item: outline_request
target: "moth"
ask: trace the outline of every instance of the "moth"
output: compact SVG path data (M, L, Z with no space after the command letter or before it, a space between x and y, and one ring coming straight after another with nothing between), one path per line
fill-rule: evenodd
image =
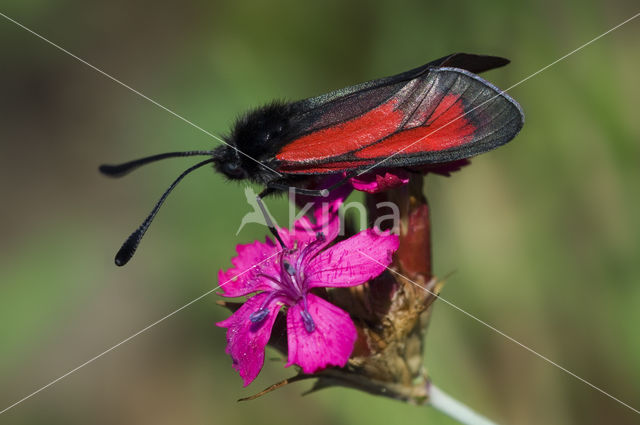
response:
M214 169L232 180L247 180L264 186L264 191L258 196L259 200L271 193L293 189L297 192L310 195L326 194L326 190L307 189L311 180L323 175L339 174L352 176L382 168L409 168L450 162L467 158L495 149L513 139L524 125L524 114L518 103L505 93L476 74L508 64L509 60L499 57L460 53L455 53L402 73L340 89L315 97L293 102L276 101L248 112L238 119L224 140L225 144L208 151L171 152L147 157L117 165L101 165L100 170L103 174L114 177L122 176L142 165L171 157L204 156L208 158L185 170L167 189L143 223L126 240L114 260L120 267L129 261L153 219L169 194L186 175L207 164L213 164ZM277 236L271 221L267 220L272 232Z

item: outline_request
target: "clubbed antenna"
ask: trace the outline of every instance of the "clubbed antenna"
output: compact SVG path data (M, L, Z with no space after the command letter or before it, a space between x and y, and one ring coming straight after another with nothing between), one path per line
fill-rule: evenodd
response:
M216 160L213 158L209 158L187 169L175 180L163 194L150 213L138 228L129 236L115 256L115 264L119 266L124 266L133 256L140 242L150 225L158 211L170 193L184 177L193 171ZM113 167L115 168L122 167L124 171L119 171L125 174L133 168L148 162L169 157L157 158L163 155L171 155L169 154L163 154L150 157ZM127 164L133 164L142 161L144 162L140 163L127 167ZM189 155L172 155L175 156L191 156ZM116 171L113 175L117 175Z

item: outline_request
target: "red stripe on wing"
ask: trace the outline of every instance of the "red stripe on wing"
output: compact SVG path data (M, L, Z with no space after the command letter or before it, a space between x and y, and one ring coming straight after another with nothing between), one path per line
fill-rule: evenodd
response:
M396 131L402 122L404 115L401 110L394 110L397 103L397 99L393 99L352 120L323 129L302 137L286 145L276 156L277 160L289 162L304 162L324 160L328 158L335 157L367 146L386 137Z
M278 171L285 172L291 174L321 174L337 172L341 172L347 170L357 169L357 168L375 164L373 160L361 160L359 161L345 161L322 164L317 164L306 167L298 165L294 166L290 166L284 165L278 168Z
M444 97L424 125L402 131L374 145L365 148L355 153L357 158L378 158L385 157L397 152L404 154L413 154L423 152L440 151L460 146L472 140L477 127L464 117L464 106L459 96L450 94ZM420 117L423 122L427 117Z

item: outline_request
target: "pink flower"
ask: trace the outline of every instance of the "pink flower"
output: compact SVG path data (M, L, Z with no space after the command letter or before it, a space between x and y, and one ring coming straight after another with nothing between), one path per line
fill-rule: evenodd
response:
M296 222L292 231L278 229L286 248L282 249L268 238L264 243L257 241L251 244L237 246L238 256L232 259L233 268L219 272L219 282L227 282L222 288L224 297L249 296L248 300L231 316L216 325L227 328L227 352L233 360L233 367L238 371L246 386L256 378L263 365L265 347L269 340L274 322L282 306L286 307L288 359L287 367L294 364L298 365L304 373L310 374L329 366L345 366L355 343L357 332L349 314L314 293L313 288L334 287L347 287L359 285L379 275L391 261L392 254L398 247L398 236L367 229L347 239L330 246L338 234L339 224L337 213L321 216L321 208L315 209L316 223L305 217ZM306 229L316 229L321 224L324 230L316 234ZM358 252L362 250L376 262Z
M370 193L375 193L400 186L409 182L409 173L401 169L377 170L363 174L363 175L350 178L350 182L354 189Z
M419 166L400 168L386 168L374 169L364 174L353 177L349 179L351 184L354 189L370 193L377 193L400 186L408 183L410 175L409 171L424 174L430 173L445 176L449 176L454 172L458 171L463 167L471 163L468 159L463 159L445 163L430 164Z

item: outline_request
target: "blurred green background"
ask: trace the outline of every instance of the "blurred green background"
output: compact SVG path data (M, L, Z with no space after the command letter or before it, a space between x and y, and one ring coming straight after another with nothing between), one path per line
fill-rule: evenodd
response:
M194 161L177 159L146 168L120 181L100 177L96 166L166 151L211 148L216 141L0 17L0 204L0 410L217 285L217 269L229 267L235 244L263 237L265 229L252 224L235 236L240 217L249 210L241 188L204 169L187 178L163 208L135 259L124 269L113 266L113 254L175 176ZM527 121L521 135L509 145L474 160L472 166L450 178L430 177L426 185L433 212L435 269L441 276L453 271L442 296L637 408L640 404L640 223L639 18L509 92L526 111ZM639 11L637 1L439 1L217 2L117 1L107 2L2 0L1 11L215 134L225 133L238 113L274 98L298 99L412 68L449 53L460 51L499 55L512 59L510 66L484 75L504 89ZM2 415L0 424L237 424L241 423L318 424L454 423L439 413L339 388L300 398L308 383L295 384L247 404L235 401L294 373L269 360L258 380L245 390L224 351L224 332L213 324L227 315L211 295ZM502 424L638 424L640 416L444 304L438 304L428 334L425 361L437 385ZM284 199L269 201L282 218L287 205Z

